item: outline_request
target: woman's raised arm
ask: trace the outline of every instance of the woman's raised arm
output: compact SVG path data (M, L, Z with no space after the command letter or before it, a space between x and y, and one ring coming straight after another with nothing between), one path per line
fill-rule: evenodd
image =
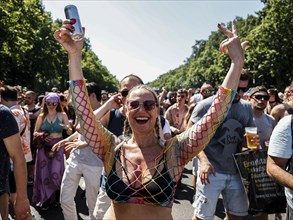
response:
M218 23L218 27L228 38L222 42L220 46L220 52L225 54L229 54L231 61L230 68L223 82L214 98L213 102L207 113L203 117L201 120L186 131L182 133L177 137L180 145L181 152L180 156L182 161L183 159L185 164L204 149L211 139L214 133L218 127L224 119L230 107L236 93L235 90L237 89L244 62L244 47L248 45L248 42L241 43L238 37L236 22L234 20L232 26L232 31L230 31ZM191 152L187 154L186 152Z
M109 131L105 129L99 121L97 121L92 109L90 103L82 70L82 62L81 64L82 54L83 40L79 41L75 41L71 39L71 31L73 27L69 21L64 21L61 28L55 31L54 35L55 39L59 42L68 53L69 65L70 92L71 92L73 104L80 124L81 133L83 134L89 146L91 146L101 159L104 160L107 150L111 147L114 142L114 137Z

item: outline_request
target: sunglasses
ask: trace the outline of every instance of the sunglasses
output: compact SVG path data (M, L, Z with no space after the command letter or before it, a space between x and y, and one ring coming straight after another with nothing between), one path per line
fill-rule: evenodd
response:
M123 90L120 92L123 97L126 97L128 95L129 91L127 90Z
M187 97L184 95L177 95L178 98L182 98L182 99Z
M157 102L152 100L147 100L141 103L138 101L129 101L128 104L128 108L131 110L137 109L142 105L146 111L150 111L154 109L157 105L158 106Z
M246 87L239 87L237 88L237 92L243 91L242 92L244 93L248 91L248 88Z
M59 104L56 102L46 102L47 106L57 106Z
M269 100L269 96L267 95L255 95L253 98L257 100L261 100L268 101Z
M203 93L209 94L213 94L214 92L214 90L210 89L207 89L203 90Z

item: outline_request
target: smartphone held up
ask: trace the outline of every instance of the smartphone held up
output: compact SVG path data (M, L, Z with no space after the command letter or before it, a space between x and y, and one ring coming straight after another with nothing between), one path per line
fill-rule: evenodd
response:
M84 34L81 23L77 8L75 5L66 5L64 9L66 19L70 20L72 25L73 25L74 29L72 32L71 38L75 41L79 41L83 39L84 38Z

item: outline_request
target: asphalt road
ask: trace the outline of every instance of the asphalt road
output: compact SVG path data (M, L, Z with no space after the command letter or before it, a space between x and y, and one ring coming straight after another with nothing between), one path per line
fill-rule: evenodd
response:
M174 220L191 220L193 213L194 207L193 209L192 204L194 193L192 181L193 181L191 162L185 168L182 177L182 184L177 190L173 207L172 213ZM61 208L57 206L51 205L48 210L44 211L37 207L31 206L32 212L36 220L64 220ZM77 220L83 220L88 219L88 213L85 198L81 198L82 190L80 187L76 194L75 200L76 202L79 219ZM221 199L219 199L215 217L214 219L217 220L224 219L225 215ZM32 193L32 187L28 187L29 196L31 199ZM254 220L255 218L248 216L243 219L246 220ZM268 220L274 220L274 215L270 215ZM285 220L285 215L283 215L283 220ZM81 185L82 188L82 182Z
M172 211L173 218L180 220L191 219L193 214L193 209L192 204L194 192L193 188L192 183L191 162L185 169L182 178L182 182L181 187L177 189L174 203ZM61 208L51 205L48 210L44 211L37 207L31 206L33 214L37 220L64 220ZM85 199L81 198L82 190L82 181L81 186L78 190L75 198L79 220L83 220L88 219L88 213ZM29 193L30 199L32 195L32 187L28 187Z

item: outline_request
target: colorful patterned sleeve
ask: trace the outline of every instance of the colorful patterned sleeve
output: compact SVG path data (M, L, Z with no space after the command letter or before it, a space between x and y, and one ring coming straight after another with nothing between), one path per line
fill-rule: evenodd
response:
M236 92L226 88L220 87L214 99L212 104L207 113L203 116L201 120L200 120L190 128L181 134L176 136L178 143L176 151L176 155L181 160L180 164L185 164L189 161L201 151L204 149L211 139L219 125L221 124L228 112L232 102L236 93Z
M105 156L107 152L112 152L115 146L114 135L103 126L99 120L96 120L96 118L91 107L87 91L86 89L85 80L76 80L72 81L69 81L70 88L70 92L72 96L72 101L78 120L80 124L81 133L83 134L88 145L92 147L94 152L104 161L105 160Z

